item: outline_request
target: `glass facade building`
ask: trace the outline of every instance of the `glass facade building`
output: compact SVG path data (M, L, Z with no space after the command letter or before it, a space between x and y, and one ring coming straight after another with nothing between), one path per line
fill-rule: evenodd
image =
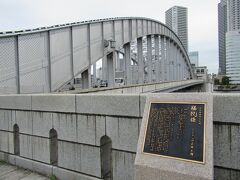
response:
M175 32L180 39L183 44L184 47L187 52L188 52L188 21L187 8L185 7L175 6L169 9L165 12L165 24Z
M226 0L221 0L221 1L218 5L218 39L219 57L219 74L224 75L226 74L226 44L225 37L227 30L227 4Z
M198 51L192 51L194 52L189 52L189 55L188 53L192 66L197 67L199 66L199 55Z
M226 36L226 74L230 79L231 83L240 83L240 0L227 0L227 22L228 26Z
M240 82L240 30L235 30L237 31L231 31L227 32L226 37L226 60L227 58L226 67L227 73L226 75L231 78L230 79L231 83L235 83L239 84Z

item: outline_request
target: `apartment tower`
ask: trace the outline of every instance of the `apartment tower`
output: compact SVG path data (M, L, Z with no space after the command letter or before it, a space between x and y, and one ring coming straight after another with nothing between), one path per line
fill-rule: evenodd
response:
M221 1L218 5L218 39L219 57L219 68L218 73L221 75L225 75L226 73L226 42L225 38L227 30L227 0L221 0Z
M240 83L240 0L227 0L227 24L226 43L226 74L230 79L231 83Z
M188 21L187 8L185 7L175 6L169 9L165 12L165 24L175 32L180 39L183 44L184 47L187 52L188 52Z

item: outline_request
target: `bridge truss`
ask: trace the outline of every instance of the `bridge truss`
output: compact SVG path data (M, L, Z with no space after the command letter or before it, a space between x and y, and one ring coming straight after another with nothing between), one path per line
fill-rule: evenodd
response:
M119 53L123 52L123 64L124 80L126 85L130 85L134 83L143 84L141 83L161 82L175 80L193 79L194 76L188 55L183 46L180 40L174 32L161 22L152 19L135 17L128 17L124 18L112 18L86 21L27 30L10 32L0 32L0 93L44 93L56 91L79 75L81 75L83 88L88 88L92 86L92 81L96 81L96 62L102 58L102 78L107 81L109 86L114 86L116 65L119 61ZM132 63L131 44L135 39L137 50L137 56L136 63ZM143 38L146 38L147 45L144 47ZM146 59L144 59L144 50L146 53Z

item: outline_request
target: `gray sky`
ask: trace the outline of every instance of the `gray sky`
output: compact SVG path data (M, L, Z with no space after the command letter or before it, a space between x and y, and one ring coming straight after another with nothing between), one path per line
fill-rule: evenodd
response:
M189 42L189 51L199 51L200 59L200 65L204 65L208 66L210 72L218 73L218 43L217 6L218 0L164 0L148 0L144 1L138 0L61 0L0 0L0 31L17 30L60 24L69 23L77 21L95 19L113 17L124 17L133 16L146 17L159 20L165 24L165 11L175 5L188 7L188 20Z

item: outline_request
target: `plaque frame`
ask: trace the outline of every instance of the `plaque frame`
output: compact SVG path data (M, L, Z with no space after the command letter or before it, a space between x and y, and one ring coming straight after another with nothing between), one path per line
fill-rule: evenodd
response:
M164 158L177 160L194 163L200 164L204 165L206 162L206 121L207 115L206 117L207 109L207 102L173 102L167 101L169 102L163 101L152 101L148 102L149 105L147 115L147 121L146 126L144 132L144 139L141 151L142 151L142 153L147 155L154 156L162 157ZM203 143L203 161L198 161L192 160L176 157L169 156L157 154L150 153L144 152L144 149L148 124L150 113L151 106L153 103L157 103L162 104L166 103L169 104L199 104L204 105L204 114L203 118L204 124L204 129L203 134L204 132Z

